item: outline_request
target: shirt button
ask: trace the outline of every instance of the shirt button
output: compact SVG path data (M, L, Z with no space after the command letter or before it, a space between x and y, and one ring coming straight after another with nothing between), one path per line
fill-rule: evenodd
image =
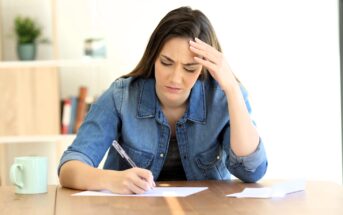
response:
M217 160L221 159L220 158L219 154L217 157Z
M163 158L164 156L163 152L162 154L161 152L160 157Z

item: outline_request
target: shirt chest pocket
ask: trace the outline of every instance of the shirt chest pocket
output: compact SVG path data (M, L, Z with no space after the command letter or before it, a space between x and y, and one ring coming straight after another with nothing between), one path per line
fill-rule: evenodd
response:
M150 169L154 155L151 153L135 149L127 145L123 144L122 146L125 151L128 155L138 167L146 169ZM120 169L121 170L123 170L131 168L130 164L123 158L121 158L119 163ZM120 156L119 153L118 156Z
M223 151L220 145L216 144L215 146L205 151L200 153L195 156L195 159L197 166L202 173L204 177L204 179L211 179L222 180L228 177L228 171L225 165L223 158Z

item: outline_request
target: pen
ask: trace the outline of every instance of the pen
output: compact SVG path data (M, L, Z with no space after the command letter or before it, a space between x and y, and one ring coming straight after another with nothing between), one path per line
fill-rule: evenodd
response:
M124 150L116 140L115 139L112 143L113 146L116 150L121 156L123 158L132 166L130 167L137 167L135 163L132 160L127 154Z
M123 158L130 164L132 168L135 167L137 167L135 163L133 161L127 154L124 150L116 140L115 139L112 143L113 146L116 150L121 156ZM156 186L155 183L155 182L153 182L153 186L151 188L152 190L154 186Z

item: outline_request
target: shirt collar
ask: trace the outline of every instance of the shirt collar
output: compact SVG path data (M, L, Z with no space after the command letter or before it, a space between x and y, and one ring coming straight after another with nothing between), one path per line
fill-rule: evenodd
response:
M157 100L155 92L155 80L153 79L144 79L143 82L142 86L140 90L138 101L137 117L140 118L145 118L154 117L155 115L156 104Z
M191 91L189 100L188 119L192 121L201 123L205 123L206 119L206 105L205 90L204 83L201 81L197 80Z
M155 79L144 79L139 96L138 101L137 118L145 118L154 117L156 113L156 107L158 100L155 91ZM189 100L189 104L186 115L187 118L192 121L201 123L205 123L206 119L206 105L204 85L202 81L197 80L191 91Z

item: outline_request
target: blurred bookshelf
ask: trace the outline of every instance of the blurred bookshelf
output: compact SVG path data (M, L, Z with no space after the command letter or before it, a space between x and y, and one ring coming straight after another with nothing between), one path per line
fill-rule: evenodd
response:
M101 70L107 66L108 62L106 59L81 59L79 60L60 60L38 61L14 61L0 62L0 96L2 99L0 106L1 115L0 120L0 137L4 136L39 135L57 135L61 134L61 123L63 111L63 101L67 98L74 97L78 98L80 96L78 91L82 88L86 89L86 94L83 99L86 107L82 109L88 110L91 102L95 100L94 93L94 86L89 86L92 81L99 85L93 76L86 84L84 80L79 78L78 83L73 80L68 80L68 76L64 81L61 76L61 72L69 73L69 77L78 78L78 73L83 72L87 72L90 68L95 71L95 75L101 75ZM66 86L64 85L67 80L74 85ZM89 87L93 90L92 94L88 93ZM75 87L72 90L66 91L71 86ZM76 132L68 132L67 134L71 134ZM68 71L61 71L66 68ZM82 114L83 118L85 114Z
M50 173L49 171L48 184L59 184L56 172L59 161L63 153L76 137L76 130L63 134L62 127L63 101L68 98L74 97L79 98L79 90L82 86L87 89L87 93L84 104L83 118L89 109L90 105L103 90L108 87L116 75L111 73L114 71L107 59L87 58L81 58L83 59L19 61L0 61L0 97L2 100L0 106L0 185L10 185L9 176L9 169L15 157L20 156L48 156Z
M22 2L26 6L11 4L0 4L0 12L8 11L5 16L0 17L0 96L1 100L0 105L0 184L8 184L8 170L15 156L36 155L44 155L49 157L50 167L55 170L62 152L73 142L76 136L76 130L62 134L63 103L67 98L79 98L79 89L84 86L87 90L83 112L87 112L92 101L106 88L114 77L110 63L106 58L106 47L104 41L81 37L77 39L78 43L73 42L71 46L64 38L70 41L71 34L66 34L60 25L62 17L59 8L61 2L54 0L40 1L40 5L33 2ZM45 29L45 35L51 44L41 44L36 60L32 61L17 61L15 54L15 43L13 39L5 36L12 31L11 25L13 17L20 12L31 16L33 10L38 12L33 16L38 19ZM49 183L59 183L54 170Z

